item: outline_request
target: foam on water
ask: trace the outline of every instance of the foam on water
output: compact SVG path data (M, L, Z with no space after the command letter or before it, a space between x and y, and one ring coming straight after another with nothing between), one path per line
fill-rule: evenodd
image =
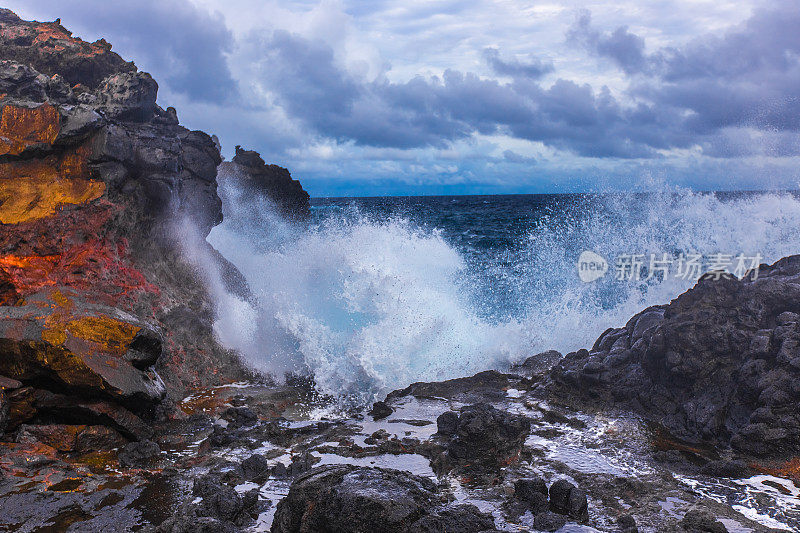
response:
M312 373L319 388L349 404L364 404L391 390L416 381L442 380L505 365L550 348L564 352L590 345L606 327L623 325L629 317L648 305L665 303L691 286L694 282L675 278L636 283L613 280L613 272L589 285L578 280L575 261L582 250L593 250L609 260L626 253L760 253L767 263L800 251L800 201L788 193L770 193L722 199L710 195L674 190L636 196L589 197L568 215L553 213L541 215L501 262L491 257L474 261L441 230L395 216L379 219L354 209L329 209L319 223L303 229L278 217L267 203L252 199L220 175L225 222L213 230L207 240L242 271L255 298L248 302L225 292L219 282L211 283L218 302L217 334L224 344L240 351L255 368L280 376L287 371ZM513 312L499 309L491 283L499 278L512 290L514 305L502 300Z
M553 347L564 352L590 346L606 327L618 327L647 306L666 303L694 285L695 281L672 276L637 282L616 280L613 270L601 280L591 283L581 283L577 278L574 264L582 250L593 250L612 262L614 258L628 254L643 254L647 263L650 255L674 257L681 253L710 255L716 253L751 256L760 254L764 262L771 263L782 257L800 252L800 201L789 193L764 193L723 200L713 195L664 188L658 192L634 196L608 196L594 202L585 217L562 224L547 225L547 220L531 233L526 276L544 278L530 294L526 323L535 330L539 348Z

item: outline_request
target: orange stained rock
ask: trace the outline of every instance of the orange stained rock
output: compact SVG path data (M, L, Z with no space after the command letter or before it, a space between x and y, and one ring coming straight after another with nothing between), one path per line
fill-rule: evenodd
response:
M0 163L0 224L13 224L42 218L55 214L62 204L81 204L100 198L106 190L103 181L88 179L87 161L89 152L89 146L85 145L60 155L51 155L43 159L35 159Z
M93 474L118 474L117 451L95 451L68 458L66 459L73 464L84 465L88 466ZM97 488L99 491L107 488L115 488L115 486L124 487L127 483L120 483L109 482Z
M26 108L9 105L4 107L0 113L0 155L18 155L27 147L38 144L52 144L56 139L60 130L60 117L57 109L48 103L35 108Z
M48 489L46 490L63 493L83 492L84 479L76 477L67 477L62 480L52 484L48 482Z
M86 316L75 318L70 315L74 304L59 291L55 291L52 298L60 306L46 318L44 328L41 335L43 340L55 346L63 345L68 340L68 335L74 338L91 343L104 352L120 356L125 354L129 345L141 328L135 325L107 316Z
M210 414L220 411L222 407L229 406L228 402L230 395L230 391L225 387L207 387L196 391L195 393L183 399L180 405L181 410L188 415L192 415L197 413Z
M58 306L64 308L64 310L69 311L74 308L74 302L67 297L61 290L54 290L50 297Z
M72 36L70 32L66 30L58 24L44 24L38 25L34 28L37 33L35 39L35 43L47 43L45 49L49 48L55 51L60 51L77 48L80 50L75 50L77 56L91 57L102 53L111 48L106 44L104 47L100 42L88 43Z
M60 452L69 452L75 449L78 435L88 427L85 425L58 425L56 426L45 426L44 431L38 431L35 436L36 440L54 448Z
M755 470L759 472L781 478L791 479L796 485L800 486L800 457L795 457L783 463L765 464L752 464L751 467Z
M38 34L35 38L35 43L43 43L52 39L55 40L72 40L71 35L55 24L43 24L35 27Z
M56 255L44 256L20 256L11 254L4 256L0 256L0 269L5 273L16 289L38 289L48 284L52 273L60 261L61 257Z
M652 444L655 449L660 451L667 450L675 450L707 458L712 456L716 453L712 450L690 445L682 442L668 434L666 431L658 429L652 441Z

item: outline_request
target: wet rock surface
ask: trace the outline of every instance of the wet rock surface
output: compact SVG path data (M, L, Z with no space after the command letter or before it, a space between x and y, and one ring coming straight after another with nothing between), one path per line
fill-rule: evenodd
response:
M800 255L780 260L772 266L762 265L757 279L705 276L696 286L666 305L650 308L635 316L623 327L605 332L591 349L569 354L552 371L551 394L566 401L574 397L601 405L620 405L634 410L663 427L677 438L692 442L732 448L747 455L788 459L800 454L800 322L797 288L800 277Z
M589 415L547 403L538 397L534 380L507 375L514 388L484 398L482 404L463 404L459 399L475 399L474 392L449 399L420 399L405 395L389 402L394 414L382 420L334 415L318 417L325 402L295 387L248 383L198 390L178 405L183 417L158 423L150 440L120 445L105 452L84 452L78 447L64 446L75 451L60 451L43 441L56 430L26 426L17 431L28 436L0 447L0 503L15 523L46 524L55 517L71 521L76 531L97 527L110 513L123 519L126 531L142 527L164 532L197 531L554 531L565 526L572 531L671 531L699 525L688 512L698 509L732 531L766 531L774 523L800 525L800 491L789 479L763 471L740 472L723 461L708 462L708 473L683 471L685 461L669 465L653 457L661 444L640 419ZM484 419L507 421L523 415L528 424L517 461L476 468L465 463L446 471L437 469L437 454L448 453L440 431L459 419L466 413L492 414ZM64 434L79 434L75 427L57 429ZM748 477L717 477L717 472ZM750 519L760 512L762 523ZM486 442L497 442L494 436L486 435ZM733 508L752 509L744 514Z
M494 530L494 523L492 517L481 513L473 505L443 506L435 484L428 479L395 470L337 465L318 468L303 475L292 484L288 496L279 503L271 529L272 533L289 533L305 531L334 532L340 533L369 531L402 532L424 532L435 531L446 532Z
M444 452L436 458L439 468L465 466L472 470L489 470L508 465L518 459L525 441L530 431L530 422L525 416L510 414L485 403L481 403L463 407L457 415L451 412L444 413L437 418L437 431L444 446Z

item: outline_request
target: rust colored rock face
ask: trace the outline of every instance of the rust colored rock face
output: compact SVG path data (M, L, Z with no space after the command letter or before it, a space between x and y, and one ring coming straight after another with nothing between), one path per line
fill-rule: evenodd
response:
M56 214L63 206L84 204L101 197L105 191L105 185L102 181L90 179L87 167L88 148L83 146L70 151L40 159L13 161L0 163L0 224L16 224L42 218Z
M123 446L128 442L118 432L108 427L99 425L78 425L51 424L47 425L24 425L20 427L17 438L17 442L38 442L50 446L60 452L73 453L71 452L83 453L109 449Z
M0 155L20 155L26 148L40 144L52 144L56 139L60 130L60 117L56 108L48 104L44 104L34 108L19 107L11 105L4 107L0 116Z

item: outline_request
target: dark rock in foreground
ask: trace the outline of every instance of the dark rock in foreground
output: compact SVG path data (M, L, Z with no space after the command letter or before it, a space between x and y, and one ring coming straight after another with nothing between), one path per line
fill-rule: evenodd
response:
M698 510L691 510L685 514L680 524L685 532L692 533L727 533L728 531L724 524L716 520L712 514Z
M437 420L438 433L444 445L444 452L440 457L434 458L434 464L441 470L447 470L459 465L475 470L495 470L516 461L519 456L525 441L530 432L530 420L524 416L507 413L487 404L475 404L463 408L458 415L452 412L442 414Z
M388 405L385 402L379 401L374 403L371 409L368 414L373 417L374 420L380 420L385 418L389 416L393 413L393 409Z
M154 533L235 533L252 524L259 513L269 506L269 502L259 501L258 490L254 489L241 494L231 486L222 482L218 474L204 474L193 481L192 494L196 500L181 507L175 514L153 530Z
M147 440L137 442L133 442L125 446L119 453L118 458L120 465L127 468L147 466L154 462L160 453L160 449L157 443Z
M581 521L588 519L588 504L586 494L580 489L568 481L563 479L555 482L549 489L550 502L550 506L553 511L562 514L567 515L574 519Z
M271 532L278 533L316 532L321 533L359 533L376 532L391 533L422 532L456 533L494 530L493 519L469 505L447 505L442 503L442 496L433 482L406 472L383 469L338 465L317 468L303 475L292 484L288 496L278 504Z
M516 481L514 487L514 497L527 505L528 509L532 511L534 515L539 514L545 511L549 508L548 495L548 489L543 479L538 477L534 478L524 478Z
M664 427L676 437L693 442L704 442L724 447L729 445L740 452L752 455L785 458L800 454L800 255L782 259L771 266L762 265L758 279L705 276L694 287L665 306L651 307L633 317L624 327L606 331L589 351L583 350L570 354L552 370L550 393L561 400L576 398L593 403L626 405Z

